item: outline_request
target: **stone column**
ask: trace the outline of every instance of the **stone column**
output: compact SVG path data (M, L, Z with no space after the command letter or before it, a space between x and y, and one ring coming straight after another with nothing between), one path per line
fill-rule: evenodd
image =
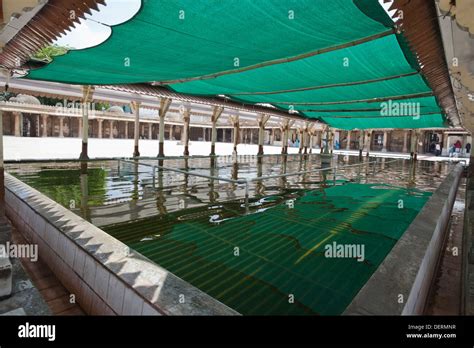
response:
M152 134L152 129L153 123L149 123L148 128L149 126L148 131L148 139L151 140L153 139Z
M404 133L403 144L403 148L402 152L405 153L409 152L408 151L408 145L407 147L408 139L408 131L405 130Z
M47 124L48 116L47 114L43 114L41 115L42 125L42 131L41 136L43 137L47 137Z
M443 139L442 152L442 156L448 156L449 152L449 147L448 140L449 134L447 132L443 132Z
M163 157L165 156L164 151L165 129L165 119L166 113L167 113L172 102L172 100L168 98L162 98L160 99L159 120L159 128L158 132L159 132L158 136L159 140L159 148L158 157Z
M189 156L189 142L190 122L190 116L191 116L189 107L186 107L181 110L181 116L182 114L184 125L183 123L182 143L184 144L184 148L183 155L185 156Z
M140 125L139 118L139 113L140 103L136 102L132 102L131 104L135 119L134 120L134 146L133 157L138 157L140 156L139 147L139 129Z
M417 138L415 130L411 130L411 144L410 148L411 148L410 152L410 156L412 159L416 159L417 147Z
M348 131L347 133L347 137L346 150L350 150L351 136L351 131Z
M387 144L388 132L386 131L384 131L383 136L383 143L382 152L387 152Z
M170 125L169 132L169 140L172 140L173 139L174 131L174 125Z
M21 136L21 124L20 126L21 118L21 113L19 112L13 112L14 118L14 135L18 137Z
M288 154L288 146L289 134L290 124L290 120L286 119L281 125L282 139L282 149L281 153L284 154Z
M239 115L232 115L231 117L230 115L230 120L233 125L233 155L236 156L237 154L237 148L239 140L239 136L240 130L239 125Z
M258 156L260 156L264 154L263 145L264 147L264 142L265 126L267 122L269 119L269 115L261 114L260 114L258 118L259 131L258 136Z
M223 107L217 107L217 106L213 108L213 113L211 117L212 126L211 135L211 151L210 156L215 156L215 145L217 138L217 129L216 127L217 121L221 115L224 109Z
M103 136L103 119L97 119L98 125L98 138L102 138Z
M365 146L367 153L367 157L371 149L371 144L372 134L372 130L367 130L366 133Z
M130 122L126 121L124 122L125 124L125 130L124 135L125 139L128 139L129 138L128 133L128 128L129 124L128 123Z
M304 141L304 130L305 129L301 128L299 130L299 150L298 152L300 155L303 151Z
M364 141L365 139L364 132L363 130L359 130L359 157L361 157L364 149Z
M64 137L64 118L65 117L61 116L59 118L59 136L60 138Z
M88 141L89 123L88 119L90 104L92 100L92 96L95 89L91 86L83 86L83 90L82 113L82 149L80 159L83 160L89 159L88 154Z
M110 120L109 121L109 138L112 139L114 138L113 131L114 125L114 121Z

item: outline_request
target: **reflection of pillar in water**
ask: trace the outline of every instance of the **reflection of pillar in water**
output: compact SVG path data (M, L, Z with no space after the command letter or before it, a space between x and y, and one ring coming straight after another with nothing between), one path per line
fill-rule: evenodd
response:
M80 201L81 212L82 216L85 220L90 221L90 211L88 207L88 181L87 166L87 162L81 162L80 188L81 190L81 203Z
M263 183L264 182L260 180L256 182L256 194L259 195L264 195L265 187ZM257 177L262 177L262 162L260 161L258 161L257 166Z
M239 164L237 159L235 157L234 159L232 169L232 171L231 176L233 180L237 180L238 178Z
M385 166L386 158L382 158L381 161L381 170L384 170L385 168Z
M163 176L164 174L162 169L158 168L157 179L158 183L157 196L156 200L157 208L158 212L162 215L163 215L167 214L167 210L165 205L166 199L163 190ZM163 165L163 160L159 160L160 163L161 161L160 167Z
M218 192L215 191L215 179L211 178L210 180L209 178L209 199L211 203L215 203L219 196ZM214 177L218 176L218 170L215 166L211 165L210 170L210 176ZM211 163L213 159L214 158L211 158Z
M320 188L323 193L323 196L325 196L325 188L328 187L327 180L328 169L325 169L323 168L329 168L330 166L330 164L326 163L322 163L322 167L324 170L320 171L320 179L321 185L320 183Z
M363 164L361 164L357 166L357 177L356 182L360 183L361 181L362 165ZM360 160L362 160L361 157Z
M131 198L130 203L130 220L134 220L138 218L138 215L137 202L139 198L139 182L138 169L139 163L138 165L138 160L135 160L133 166L133 183L132 181L133 186Z
M185 194L188 193L188 186L189 174L184 174L184 192ZM187 173L189 169L188 157L185 157L184 160L184 169Z
M286 157L288 156L284 156L284 160L282 163L281 169L281 173L282 175L286 174L287 168L287 164ZM287 178L286 176L282 176L280 179L280 184L283 189L286 187L287 183Z
M415 187L416 185L416 168L417 162L415 161L411 161L410 166L410 171L408 183L407 187Z

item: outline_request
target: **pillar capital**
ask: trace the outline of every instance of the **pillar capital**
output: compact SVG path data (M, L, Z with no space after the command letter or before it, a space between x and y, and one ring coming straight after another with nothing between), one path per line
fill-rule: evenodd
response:
M88 86L82 86L83 98L83 102L86 103L92 102L93 98L93 94L95 90L94 86L86 85Z

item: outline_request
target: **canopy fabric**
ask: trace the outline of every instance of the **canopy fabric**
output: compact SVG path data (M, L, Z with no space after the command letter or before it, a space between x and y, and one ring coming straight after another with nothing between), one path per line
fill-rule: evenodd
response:
M442 115L438 114L433 115L409 116L403 116L399 117L391 116L370 118L364 117L338 118L340 117L321 117L323 121L329 124L334 128L347 130L362 129L398 128L406 128L410 129L421 128L433 128L444 127L444 123Z
M419 72L415 57L406 44L403 35L393 33L393 23L376 0L271 0L179 1L157 0L143 2L140 12L126 23L112 27L112 36L101 45L83 50L73 50L44 67L30 72L26 78L78 84L102 85L159 82L180 93L205 96L225 95L236 101L253 104L272 104L283 110L299 110L301 116L328 122L330 126L347 129L349 124L358 124L358 128L369 128L370 121L357 110L370 103L371 109L365 116L376 116L377 111L371 101L380 98L405 98L430 94L431 90ZM421 106L424 112L422 122L409 122L412 128L438 127L443 124L444 117L434 96ZM382 128L402 128L406 123L380 116L376 123ZM342 110L346 118L330 117L329 112L317 113L326 107L330 110ZM348 122L353 117L360 121Z

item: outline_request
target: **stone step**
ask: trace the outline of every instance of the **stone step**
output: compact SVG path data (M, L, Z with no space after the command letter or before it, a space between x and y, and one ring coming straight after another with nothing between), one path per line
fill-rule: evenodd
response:
M26 314L25 310L21 307L16 309L15 309L5 313L1 314L0 315L3 316L26 316Z
M6 253L6 249L4 245L0 245L0 299L5 298L10 296L12 291L12 265L8 256Z

